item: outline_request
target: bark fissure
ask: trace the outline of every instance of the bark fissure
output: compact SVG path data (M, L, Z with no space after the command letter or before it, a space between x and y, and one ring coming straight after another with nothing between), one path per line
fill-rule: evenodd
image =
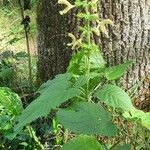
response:
M100 16L105 19L109 18L114 21L115 25L112 29L112 26L109 31L110 39L106 38L104 34L101 37L100 43L106 60L109 65L113 65L122 63L128 60L133 60L134 64L132 66L126 74L122 79L122 84L127 90L131 88L138 83L149 76L150 76L150 2L146 0L101 0L99 5L101 12ZM149 91L150 93L149 85L150 87L150 81L144 80L143 84L142 84L137 92L137 95L141 95L143 94L142 100L145 99L144 91Z
M42 1L44 0L39 0L38 4L37 15L38 35L38 77L39 83L42 83L46 81L55 77L55 75L65 72L70 60L72 53L71 47L67 47L67 44L69 40L68 36L67 36L69 32L73 32L75 29L76 23L72 12L63 16L59 15L59 11L63 9L63 6L58 5L58 1L56 0L50 0Z

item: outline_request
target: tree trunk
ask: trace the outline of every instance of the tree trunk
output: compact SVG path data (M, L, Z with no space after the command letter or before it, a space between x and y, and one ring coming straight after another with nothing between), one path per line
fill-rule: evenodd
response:
M150 0L100 0L100 14L101 18L108 18L114 21L115 25L114 27L110 27L109 34L109 38L106 38L103 34L100 41L103 52L106 60L109 65L113 65L122 63L128 60L133 60L134 63L122 80L123 87L128 90L141 81L144 80L136 92L136 94L142 96L140 100L149 99L150 102Z
M61 16L58 12L64 8L62 7L57 4L58 0L39 0L38 4L37 13L37 18L38 36L37 41L38 39L38 79L39 83L42 83L49 79L51 79L55 77L55 75L65 72L71 57L72 52L71 48L66 46L69 41L68 40L68 34L69 32L73 32L76 26L76 22L73 18L73 12L71 12L65 15Z

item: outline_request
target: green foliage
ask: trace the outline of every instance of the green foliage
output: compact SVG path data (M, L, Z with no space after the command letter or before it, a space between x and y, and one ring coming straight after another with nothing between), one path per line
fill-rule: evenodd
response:
M117 150L131 150L131 146L128 144L124 144L120 145L116 148L114 149Z
M74 86L76 88L80 88L85 85L87 81L87 77L84 75L82 75L78 77L76 82Z
M68 68L68 72L70 72L77 75L84 75L87 70L86 63L87 65L87 61L86 58L88 54L86 51L86 47L84 44L83 46L79 52L73 55ZM102 56L97 48L98 47L94 45L91 45L92 51L89 57L89 61L91 65L90 68L91 73L98 73L100 76L101 70L105 68L105 64L106 64Z
M74 138L66 144L65 144L61 150L103 150L103 149L99 142L93 137L84 135L81 135L79 136L75 138Z
M18 52L16 53L12 51L6 50L8 51L4 51L1 53L0 54L1 59L0 60L0 86L7 86L14 89L16 88L16 84L17 85L23 86L28 85L28 76L26 75L27 69L28 71L27 65L27 61L28 57L27 53L23 52ZM36 58L31 58L34 59ZM34 69L34 66L33 67Z
M84 57L83 59L84 54L85 54L83 50L80 51L76 54L73 55L72 58L71 62L68 68L68 72L70 72L74 74L80 74L78 75L83 74L85 64L84 63L84 59L83 61Z
M2 106L0 106L0 131L1 135L3 132L8 130L12 128L12 123L11 122L12 118L8 115Z
M20 117L18 125L15 127L15 131L16 131L21 128L25 125L32 122L33 121L38 118L41 117L48 115L51 110L54 109L64 102L68 101L67 100L72 98L81 94L79 89L75 88L72 87L72 84L70 80L71 78L71 74L64 74L60 75L57 75L55 79L51 81L47 81L47 83L43 84L39 90L39 93L42 94L25 109Z
M133 110L129 113L125 112L124 115L125 118L129 118L130 119L133 121L137 121L137 122L142 124L142 126L143 126L150 130L150 112L148 112L146 113L140 110L138 110L134 108L135 109L131 109Z
M110 106L111 106L115 108L121 108L126 111L129 111L133 109L134 108L132 104L131 100L127 93L125 92L120 88L117 86L108 84L106 85L97 91L94 95L96 97L101 101L105 103Z
M0 105L5 108L5 109L9 115L17 116L20 115L21 111L22 113L23 107L21 101L18 95L14 93L8 88L0 88Z
M12 132L13 126L16 119L21 113L23 109L22 103L21 100L18 95L13 92L8 88L0 87L0 132L1 134L4 133L6 137L7 136Z
M85 102L79 102L81 103L74 104L71 108L64 110L62 109L58 111L57 116L59 122L64 125L65 128L69 130L79 134L94 135L112 136L115 136L117 132L117 129L111 121L110 118L109 114L99 105Z
M67 74L61 74L56 76L54 80L48 80L45 84L44 82L38 90L38 92L42 94L43 93L49 89L47 88L56 88L54 87L59 88L61 89L62 88L67 88L68 85L68 87L72 85L72 82L70 81L72 77L73 76L69 73L65 73Z
M1 81L0 85L2 86L6 86L6 83L9 84L13 78L14 76L15 71L11 62L12 54L12 53L8 51L4 51L4 52L0 54L1 59L0 60L0 81Z
M35 134L34 130L30 127L26 127L28 131L23 131L19 132L19 134L16 138L16 133L13 132L14 125L20 114L22 113L23 109L22 103L21 100L18 95L13 92L8 88L0 87L0 133L1 135L0 140L1 138L0 145L0 150L2 147L2 142L7 145L7 141L10 140L11 140L15 143L16 140L16 143L14 147L13 144L9 144L9 147L12 147L12 145L14 150L16 146L16 149L20 146L28 148L31 147L38 147L38 146L42 147L42 146ZM33 138L35 142L31 141L34 145L35 146L30 146L33 145L29 142ZM3 137L3 141L2 139Z
M13 77L14 71L12 67L8 68L5 68L4 65L1 69L0 76L0 78L3 78L8 79Z
M130 64L131 66L132 62L130 61L129 61L123 64L118 64L120 65L110 67L105 69L105 75L108 80L114 80L120 78L127 70Z

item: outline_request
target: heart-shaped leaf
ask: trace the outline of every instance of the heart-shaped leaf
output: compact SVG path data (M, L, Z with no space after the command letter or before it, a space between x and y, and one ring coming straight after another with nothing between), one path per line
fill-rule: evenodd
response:
M127 93L117 86L108 84L109 85L106 85L97 91L94 95L96 97L101 101L102 101L108 105L113 107L116 108L121 108L126 111L132 110L134 107L132 103L130 98Z
M58 111L57 116L59 122L64 125L64 127L68 129L73 132L80 134L94 135L97 134L107 136L115 136L117 132L117 129L111 120L109 115L104 109L104 108L97 104L92 103L80 102L75 104L69 109L62 109Z
M81 135L79 136L75 138L74 138L64 145L61 150L103 150L101 145L94 137L83 135Z

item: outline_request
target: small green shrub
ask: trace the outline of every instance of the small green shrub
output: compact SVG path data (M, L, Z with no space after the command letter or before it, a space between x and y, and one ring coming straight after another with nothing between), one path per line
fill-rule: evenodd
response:
M15 124L18 119L18 116L22 113L23 109L23 106L21 100L18 95L13 92L8 88L2 87L0 87L0 149L4 149L9 147L9 148L14 149L18 149L27 148L25 149L39 148L37 147L43 148L43 147L36 136L34 130L29 126L26 127L26 129L18 132L18 136L15 135L17 134L13 132L13 129ZM33 141L34 139L34 143Z

